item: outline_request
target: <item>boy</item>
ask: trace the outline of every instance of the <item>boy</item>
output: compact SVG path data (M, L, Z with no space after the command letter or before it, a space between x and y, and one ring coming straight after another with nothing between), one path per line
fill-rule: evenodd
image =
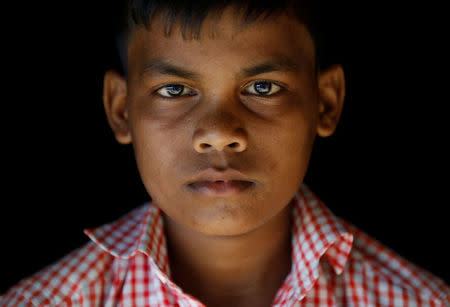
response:
M133 17L126 36L127 56L126 76L108 70L104 79L104 103L108 120L118 142L133 145L138 169L152 202L136 209L117 221L86 232L91 242L10 289L0 300L0 306L361 306L444 306L449 304L449 288L443 281L403 259L350 224L333 215L303 182L316 135L323 137L332 135L339 121L345 95L344 69L338 64L319 71L314 27L308 19L307 7L300 3L284 1L258 2L252 6L251 1L179 3L175 1L132 1L129 14ZM174 26L167 32L166 24ZM195 39L187 34L191 29ZM270 13L265 19L261 13Z

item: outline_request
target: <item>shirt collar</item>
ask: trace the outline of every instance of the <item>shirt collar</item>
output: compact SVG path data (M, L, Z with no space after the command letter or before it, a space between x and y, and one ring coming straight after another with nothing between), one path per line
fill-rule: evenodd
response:
M343 227L339 220L311 190L304 182L298 190L293 199L292 214L292 263L290 285L293 289L292 293L300 299L310 290L319 274L319 262L324 254L333 268L336 274L340 274L345 266L353 241L353 235ZM147 203L130 212L123 217L116 221L96 228L87 229L83 231L99 246L112 255L121 259L127 259L133 256L138 252L142 252L151 258L161 272L170 277L170 272L162 213L158 206L153 203Z
M293 208L292 217L293 221L292 230L292 254L291 285L293 289L293 294L297 299L301 300L313 286L319 275L319 262L324 254L336 274L341 274L347 261L353 242L353 235L339 222L339 218L332 213L325 205L309 188L306 184L302 184L296 194L293 200Z
M154 264L156 264L160 271L170 277L170 271L168 263L167 245L164 233L163 219L161 210L153 203L146 203L141 206L133 210L118 220L96 228L84 229L85 234L101 248L112 255L120 259L128 259L133 256L139 251L150 257Z

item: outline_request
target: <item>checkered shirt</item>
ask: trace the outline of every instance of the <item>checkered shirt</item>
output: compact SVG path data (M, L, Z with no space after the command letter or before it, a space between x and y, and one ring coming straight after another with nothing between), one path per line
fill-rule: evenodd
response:
M292 261L291 270L273 300L273 306L449 306L450 288L443 280L408 261L354 226L333 214L324 204L306 185L302 184L292 201ZM205 306L202 302L187 293L171 280L163 221L161 211L153 201L135 209L115 222L96 228L85 230L91 241L9 289L0 299L0 307L25 306L68 306L116 306L120 307L169 306Z

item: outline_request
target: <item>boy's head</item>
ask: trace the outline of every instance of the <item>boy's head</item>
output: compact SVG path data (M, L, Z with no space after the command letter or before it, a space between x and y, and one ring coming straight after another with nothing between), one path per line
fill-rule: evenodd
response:
M316 134L325 137L333 134L341 114L345 93L345 83L342 67L338 64L318 72L317 53L312 32L308 27L308 11L300 3L286 2L278 9L277 1L240 1L132 1L129 12L131 16L127 44L127 78L113 71L106 72L104 82L104 103L109 122L119 143L132 143L139 171L144 184L153 200L171 220L192 230L211 235L240 235L260 226L285 209L302 182L307 169Z

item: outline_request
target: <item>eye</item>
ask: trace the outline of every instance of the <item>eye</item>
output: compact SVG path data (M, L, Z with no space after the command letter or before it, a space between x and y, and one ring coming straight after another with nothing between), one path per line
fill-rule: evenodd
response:
M261 80L260 81L256 81L252 83L249 87L247 87L248 91L246 91L246 93L255 94L253 95L269 96L273 95L282 90L282 87L273 82L269 81Z
M190 96L195 95L195 92L191 91L191 89L183 85L179 84L169 84L162 87L155 91L155 92L164 97L168 97L168 98L184 96L188 95Z

